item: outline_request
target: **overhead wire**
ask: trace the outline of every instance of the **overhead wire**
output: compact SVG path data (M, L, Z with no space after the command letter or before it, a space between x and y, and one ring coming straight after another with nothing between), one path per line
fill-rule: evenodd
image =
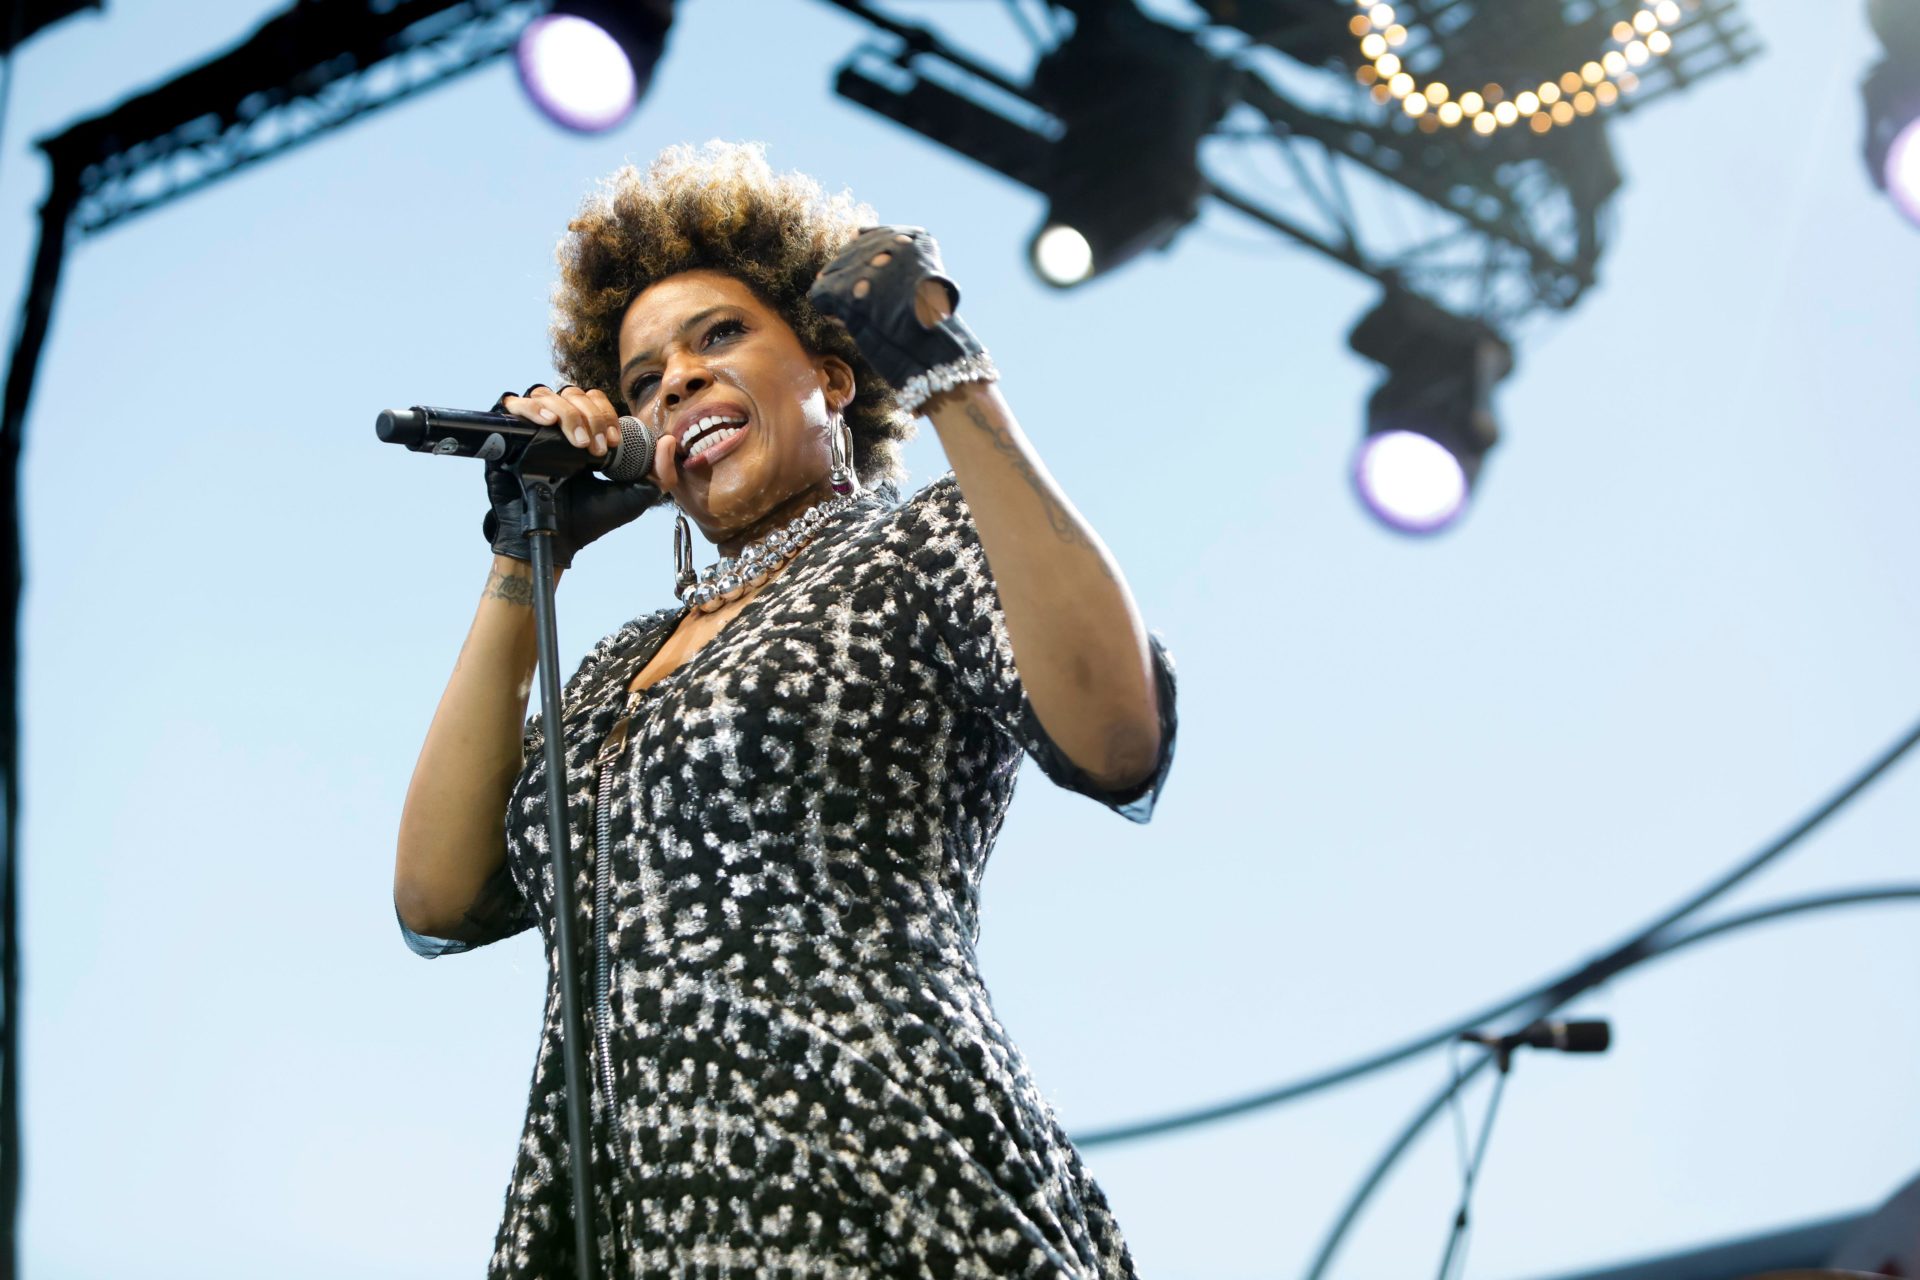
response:
M1920 742L1920 722L1781 835L1617 945L1588 962L1514 996L1400 1044L1333 1068L1244 1096L1170 1114L1111 1126L1073 1137L1077 1146L1088 1147L1154 1137L1259 1111L1374 1074L1455 1039L1460 1034L1526 1010L1530 1019L1561 1005L1643 959L1650 944L1663 932L1728 892L1788 852L1883 775Z
M1615 974L1657 958L1663 958L1721 936L1788 917L1843 907L1920 900L1920 882L1829 891L1769 904L1655 942ZM1341 1244L1371 1197L1426 1126L1474 1079L1496 1060L1497 1054L1491 1050L1477 1058L1464 1072L1455 1069L1447 1084L1417 1110L1372 1165L1347 1202L1317 1252L1304 1280L1322 1280ZM1574 998L1571 994L1538 1011L1543 1014L1554 1010Z

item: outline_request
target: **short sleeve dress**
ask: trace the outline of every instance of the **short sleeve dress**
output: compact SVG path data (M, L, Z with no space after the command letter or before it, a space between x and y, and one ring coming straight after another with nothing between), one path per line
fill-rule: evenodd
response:
M1021 689L995 588L967 505L951 472L898 505L870 492L829 521L793 562L682 667L638 693L627 687L683 616L674 608L637 618L591 651L562 696L582 1000L589 1016L592 1158L601 1274L609 1277L1004 1278L1107 1280L1136 1274L1114 1218L994 1012L976 963L979 885L1026 752L1052 780L1147 822L1173 758L1174 665L1153 635L1162 753L1149 779L1125 792L1102 790L1051 743ZM407 936L422 955L448 954L538 925L546 942L550 981L528 1112L488 1275L561 1280L575 1270L541 719L533 717L507 818L508 864L469 914L463 942Z

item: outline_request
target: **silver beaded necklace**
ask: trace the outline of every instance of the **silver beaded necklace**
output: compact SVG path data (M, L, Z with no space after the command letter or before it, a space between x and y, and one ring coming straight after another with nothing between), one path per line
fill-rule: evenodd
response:
M799 552L824 523L856 504L857 494L836 497L814 505L793 520L747 545L735 556L721 559L695 578L691 565L691 548L687 546L683 559L680 546L676 545L678 569L675 591L680 601L700 612L713 612L764 583Z

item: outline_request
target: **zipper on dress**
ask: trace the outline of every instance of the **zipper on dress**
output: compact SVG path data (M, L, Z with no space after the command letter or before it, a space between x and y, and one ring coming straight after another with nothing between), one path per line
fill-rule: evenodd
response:
M609 1137L618 1162L616 1166L624 1179L626 1159L617 1119L615 1077L611 1053L610 955L608 919L611 907L611 799L615 767L627 740L630 720L624 716L614 725L596 757L597 791L594 861L595 871L594 924L595 974L594 1020Z

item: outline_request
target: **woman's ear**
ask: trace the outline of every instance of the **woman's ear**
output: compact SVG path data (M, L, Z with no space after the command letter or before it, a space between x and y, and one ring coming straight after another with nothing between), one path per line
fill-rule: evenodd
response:
M825 398L829 409L836 413L843 412L856 396L857 386L852 368L844 359L833 355L826 355L819 358L819 366Z

